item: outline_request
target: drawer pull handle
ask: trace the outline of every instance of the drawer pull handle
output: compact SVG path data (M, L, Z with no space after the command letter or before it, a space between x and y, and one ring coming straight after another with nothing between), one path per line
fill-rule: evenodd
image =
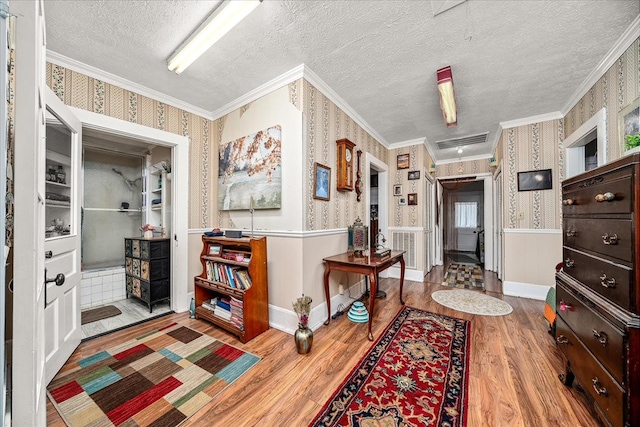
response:
M560 310L563 311L573 311L573 306L563 301L560 301Z
M596 377L592 379L593 387L596 393L600 396L604 396L606 397L608 393L605 387L601 385L599 379Z
M557 337L556 340L558 344L568 344L569 342L568 338L566 336L562 335L561 335Z
M602 194L598 194L595 196L595 200L600 203L603 202L607 202L614 201L615 199L615 194L611 192L606 192Z
M616 279L612 277L608 278L604 272L600 278L602 286L606 288L615 288L616 286Z
M567 198L569 199L564 199L562 200L562 204L566 206L569 205L569 206L572 205L577 204L575 199Z
M576 237L577 233L576 230L567 230L566 233L566 237Z
M569 258L568 257L565 261L565 267L569 268L573 268L575 265L575 261Z
M593 331L594 338L595 337L597 338L599 343L605 348L608 342L608 336L603 332L598 332L595 328Z
M609 237L608 233L604 233L606 234L602 236L603 243L606 245L616 245L618 242L618 237L615 233L610 236Z

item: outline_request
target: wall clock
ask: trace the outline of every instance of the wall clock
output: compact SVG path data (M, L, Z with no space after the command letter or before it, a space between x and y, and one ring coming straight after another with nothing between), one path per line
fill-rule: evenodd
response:
M353 149L356 145L348 139L344 138L336 141L337 147L337 191L352 191L354 188L353 173Z

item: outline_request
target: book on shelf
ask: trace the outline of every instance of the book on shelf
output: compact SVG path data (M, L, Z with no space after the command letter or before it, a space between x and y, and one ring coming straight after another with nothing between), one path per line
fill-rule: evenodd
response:
M230 311L218 306L214 309L214 315L215 315L224 319L228 321L231 319L232 315Z

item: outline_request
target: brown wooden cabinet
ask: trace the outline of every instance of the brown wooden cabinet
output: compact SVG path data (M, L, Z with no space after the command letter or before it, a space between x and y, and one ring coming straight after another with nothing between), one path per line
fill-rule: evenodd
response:
M170 239L166 238L149 239L141 238L125 238L125 259L126 297L133 296L147 303L150 314L152 311L152 304L170 298Z
M557 314L556 341L565 359L565 372L559 376L567 386L578 382L585 392L602 424L609 426L631 426L640 424L640 275L637 268L640 254L636 247L640 241L638 230L640 207L640 155L632 155L564 181L562 187L563 237L563 270L556 275L556 310Z
M202 235L203 247L200 258L203 270L201 274L195 277L194 288L195 292L196 318L206 320L234 334L244 343L249 341L269 328L267 257L267 244L266 237L252 238L242 238L210 237ZM225 311L228 304L230 316Z
M336 141L337 147L337 191L352 191L354 188L353 174L354 168L353 169L354 154L353 149L356 145L354 143L345 138Z

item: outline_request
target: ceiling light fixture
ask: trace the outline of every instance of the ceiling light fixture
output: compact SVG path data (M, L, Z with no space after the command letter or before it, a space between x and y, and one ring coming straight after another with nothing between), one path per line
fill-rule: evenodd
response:
M183 71L210 47L256 8L260 4L262 0L225 0L194 32L172 55L168 61L168 69L178 74Z
M459 154L462 154L463 153L463 149L464 148L460 147L457 149L457 153Z
M440 105L442 110L445 123L448 127L457 126L457 114L454 94L453 81L451 67L448 66L437 70L437 82L440 98Z

